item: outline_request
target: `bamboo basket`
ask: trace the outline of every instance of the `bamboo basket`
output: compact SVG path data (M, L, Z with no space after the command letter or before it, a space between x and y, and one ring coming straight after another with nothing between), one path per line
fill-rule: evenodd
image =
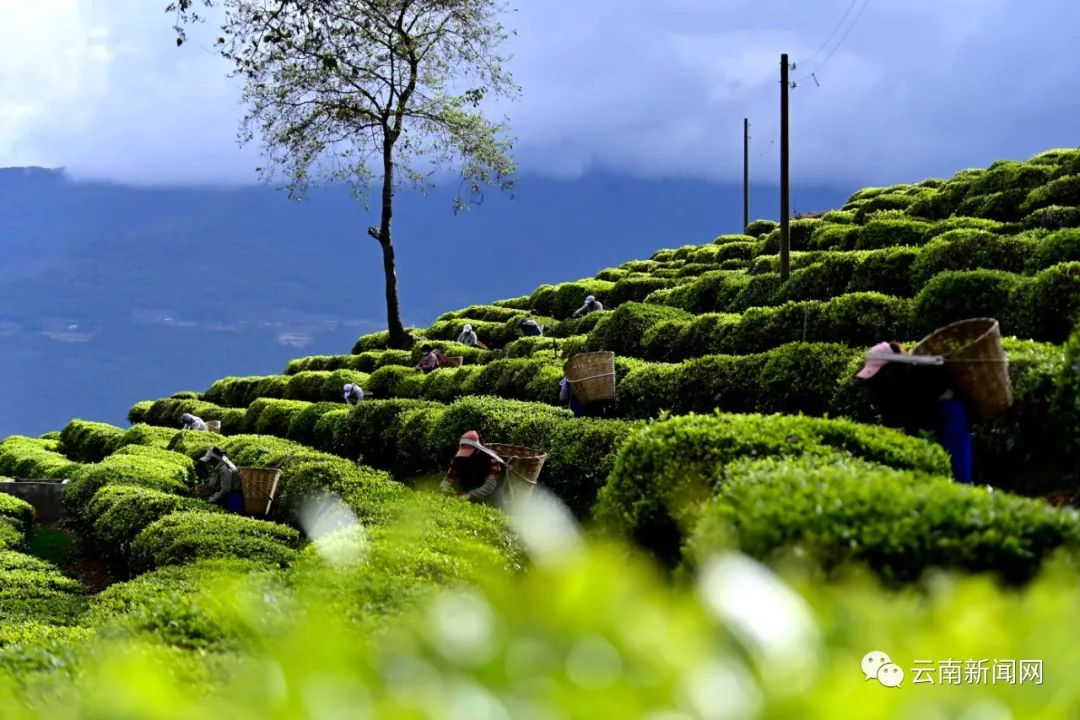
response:
M525 447L498 443L488 443L486 447L503 459L507 469L508 486L511 496L515 496L519 491L525 496L530 494L538 482L541 471L547 457L545 452Z
M443 361L440 365L442 367L448 367L455 368L463 366L464 356L453 356L451 357L445 357Z
M206 423L208 431L216 433L221 433L221 420L207 420Z
M241 488L245 505L245 511L248 515L259 516L267 515L275 495L281 472L280 468L267 468L243 466L238 468L241 478Z
M1013 396L1008 370L1008 360L1002 344L998 321L990 318L979 318L956 322L938 329L918 343L911 352L917 355L937 355L945 358L946 364L958 387L975 407L983 419L992 419L1012 406Z
M577 354L569 358L564 365L564 372L571 385L573 393L582 404L615 400L615 353L606 351Z

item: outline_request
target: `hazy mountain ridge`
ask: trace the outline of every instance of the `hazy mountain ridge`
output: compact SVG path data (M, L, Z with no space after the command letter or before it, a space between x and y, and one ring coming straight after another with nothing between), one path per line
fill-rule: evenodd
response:
M384 310L383 279L379 247L364 232L376 217L342 191L325 190L300 203L270 188L151 188L71 181L60 169L0 168L0 366L9 382L9 405L0 417L0 434L46 431L80 415L120 422L131 402L185 387L200 389L224 374L279 373L288 359L303 354L347 352L356 336L382 326ZM739 230L742 188L685 180L645 181L604 173L566 181L524 177L513 197L491 192L483 205L455 216L451 211L450 192L437 189L425 197L399 194L394 225L403 316L407 325L427 325L444 309L529 293L539 284L580 278L635 257L646 257L659 247L703 242L718 234ZM843 203L845 191L809 190L795 193L798 210L826 209ZM775 188L754 188L754 216L775 216Z

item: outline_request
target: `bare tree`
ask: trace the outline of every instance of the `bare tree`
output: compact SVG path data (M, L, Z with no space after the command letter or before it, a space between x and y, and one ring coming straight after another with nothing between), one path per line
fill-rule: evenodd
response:
M518 92L498 48L509 34L498 18L507 9L504 0L220 0L225 15L217 47L245 83L243 99L247 107L240 133L241 142L261 141L266 161L259 174L268 183L282 177L291 197L303 197L314 182L344 182L359 199L366 199L373 184L381 183L379 226L366 229L382 248L390 345L406 348L410 341L401 322L392 229L394 189L404 184L423 189L437 169L452 168L460 172L461 184L454 205L455 211L466 206L465 195L480 197L483 186L513 187L515 171L506 120L489 120L480 106L486 97L515 97ZM183 43L183 24L198 20L196 5L212 6L215 0L181 0L168 6L177 16L178 45Z

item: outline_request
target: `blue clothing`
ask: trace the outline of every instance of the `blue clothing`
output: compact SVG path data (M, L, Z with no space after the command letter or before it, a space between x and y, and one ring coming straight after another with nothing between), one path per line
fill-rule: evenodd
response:
M963 402L955 397L939 400L938 409L939 418L937 432L938 440L949 454L955 480L968 485L973 482L973 449L972 436Z
M246 509L244 500L241 489L236 489L229 492L222 501L222 505L227 511L239 514L244 514Z
M573 393L571 384L565 376L560 382L559 388L560 392L559 398L561 402L567 402L575 417L582 417L585 413L585 408L577 399Z

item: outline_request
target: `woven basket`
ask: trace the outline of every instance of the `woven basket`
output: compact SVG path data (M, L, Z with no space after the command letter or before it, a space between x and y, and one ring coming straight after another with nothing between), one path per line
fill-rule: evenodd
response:
M564 372L571 385L573 393L582 404L615 400L615 353L607 351L595 352L577 354L568 359L564 365Z
M490 443L485 446L501 457L507 465L508 488L513 497L519 492L527 496L537 484L543 466L547 457L545 452L525 447L498 443Z
M454 368L463 366L464 356L452 356L450 357L444 357L444 360L439 364L443 367L450 367Z
M249 467L245 466L238 468L241 478L241 488L245 505L245 511L248 515L261 516L267 515L274 497L282 469L273 468Z
M1008 360L1002 344L998 321L988 318L979 318L956 322L939 329L919 342L912 350L913 354L942 356L958 387L975 407L983 419L992 419L1012 406L1013 396L1008 370Z
M216 433L221 433L221 420L207 420L206 423L208 431Z

